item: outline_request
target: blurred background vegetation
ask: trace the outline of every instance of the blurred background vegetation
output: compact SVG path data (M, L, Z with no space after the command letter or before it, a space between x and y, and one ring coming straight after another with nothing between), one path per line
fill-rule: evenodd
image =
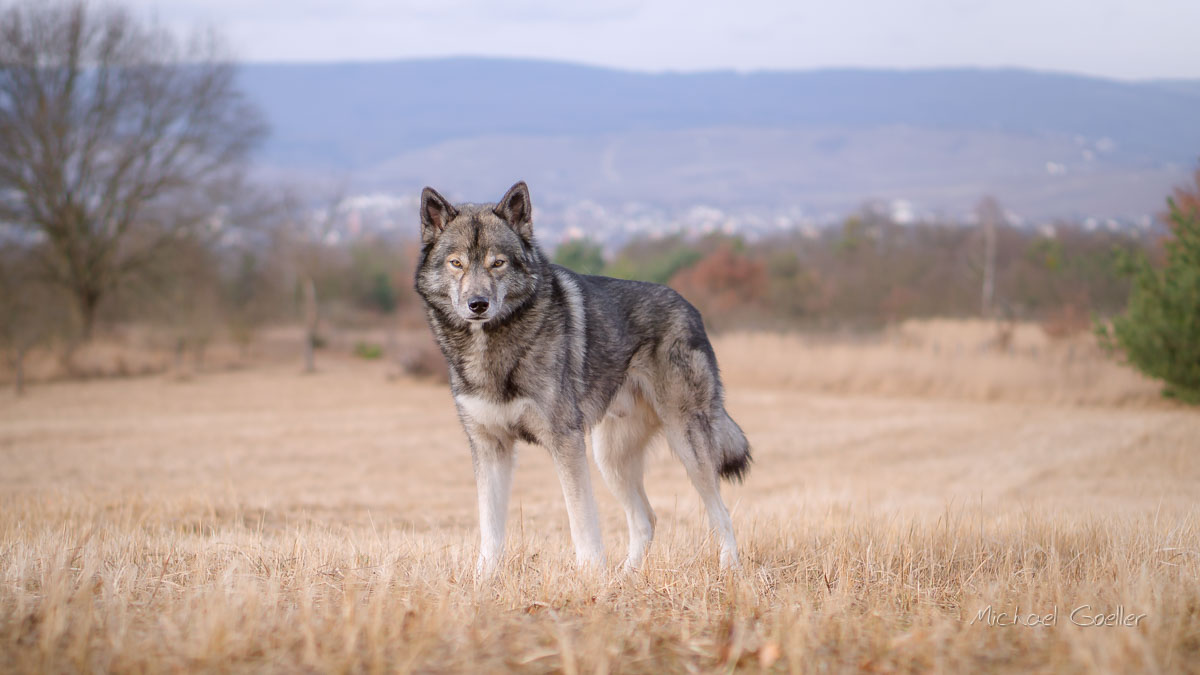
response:
M1067 338L1089 331L1093 322L1121 314L1129 300L1134 271L1130 260L1160 270L1174 236L1164 227L1143 238L1064 222L1047 231L995 224L991 295L984 300L984 280L988 266L985 228L978 224L940 222L899 225L866 209L837 227L810 233L789 232L751 242L730 234L633 239L612 252L587 239L570 240L551 250L555 261L579 272L670 284L700 309L714 331L763 330L869 334L906 320L937 317L990 318L1000 326L1016 321L1035 321L1050 338ZM225 361L300 354L302 338L287 329L314 321L313 348L332 347L335 335L375 331L376 347L356 346L360 339L347 337L342 350L378 356L376 346L423 372L437 370L437 356L424 341L424 316L411 284L419 251L415 238L374 236L348 240L329 240L323 229L324 210L305 208L299 199L284 198L242 222L226 224L219 237L182 236L161 249L154 264L114 286L97 308L96 340L134 340L148 351L171 354L169 360L117 366L131 371L203 366L207 348L215 343L232 346ZM71 372L71 354L89 342L69 293L40 279L34 260L49 253L47 242L8 243L3 248L0 272L5 308L3 325L11 378L18 353L37 348L60 355L55 361ZM305 285L312 283L316 308L307 308ZM79 364L75 375L90 374Z
M445 370L427 332L412 282L418 252L416 215L390 232L357 232L346 224L345 197L337 192L248 175L248 160L269 129L236 83L235 67L216 41L183 40L117 6L60 3L11 5L0 13L0 337L6 358L0 376L21 389L27 380L171 371L182 374L270 359L303 358L305 371L315 370L318 351L329 349L367 359L389 358L400 372L433 375ZM909 319L978 316L996 322L998 346L1015 321L1037 323L1051 340L1081 335L1098 322L1105 344L1158 378L1174 377L1173 391L1195 392L1195 373L1176 378L1162 362L1195 357L1197 320L1195 231L1200 191L1199 172L1194 185L1179 188L1169 213L1141 230L1067 221L1032 226L1011 223L999 201L984 194L970 219L895 222L888 210L870 202L835 226L784 230L752 239L733 234L636 236L610 248L585 236L548 246L557 262L579 272L669 284L699 308L714 331L759 330L870 334ZM1124 311L1134 288L1133 312L1108 335L1105 322Z

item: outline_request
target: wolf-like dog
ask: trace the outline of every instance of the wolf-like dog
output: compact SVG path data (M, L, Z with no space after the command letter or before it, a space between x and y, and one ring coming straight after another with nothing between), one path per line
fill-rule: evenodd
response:
M653 536L656 519L643 486L644 456L648 442L662 431L703 501L720 544L721 566L737 567L737 549L730 516L719 492L719 478L742 480L751 460L747 438L725 410L716 358L697 309L665 285L577 274L549 261L534 239L530 194L525 182L517 182L497 204L452 204L428 186L422 191L420 209L422 246L415 281L434 335L448 362L453 399L470 443L477 486L481 533L478 572L492 573L502 558L516 440L547 447L561 481L578 565L603 565L601 534L587 466L585 434L591 430L594 454L604 480L626 511L629 531L627 570L641 566Z

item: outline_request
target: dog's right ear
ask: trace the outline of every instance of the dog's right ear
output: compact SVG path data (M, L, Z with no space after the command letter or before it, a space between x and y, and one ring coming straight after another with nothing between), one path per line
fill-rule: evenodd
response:
M427 244L433 243L440 235L450 221L459 214L457 210L442 196L430 187L426 187L422 190L420 209L422 243Z

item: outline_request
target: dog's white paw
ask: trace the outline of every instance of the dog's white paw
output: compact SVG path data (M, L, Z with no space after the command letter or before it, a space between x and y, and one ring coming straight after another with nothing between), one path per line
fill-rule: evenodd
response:
M477 579L484 580L489 579L495 575L499 566L499 560L496 558L488 558L480 555L475 566L475 574Z

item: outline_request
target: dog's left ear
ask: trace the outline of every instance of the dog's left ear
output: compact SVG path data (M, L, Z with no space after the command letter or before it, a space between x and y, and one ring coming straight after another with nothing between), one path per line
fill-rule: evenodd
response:
M528 240L532 237L532 207L527 185L523 180L512 186L498 203L494 210L495 214L508 222L521 237Z

